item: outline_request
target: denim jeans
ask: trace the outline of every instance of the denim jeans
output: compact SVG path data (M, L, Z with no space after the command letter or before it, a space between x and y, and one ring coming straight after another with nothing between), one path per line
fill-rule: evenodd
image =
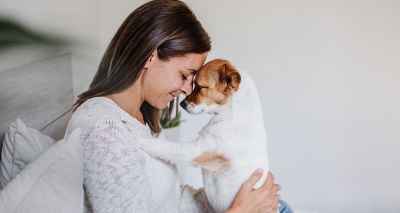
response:
M281 200L279 201L281 205L279 209L279 213L293 213L293 211L285 201Z

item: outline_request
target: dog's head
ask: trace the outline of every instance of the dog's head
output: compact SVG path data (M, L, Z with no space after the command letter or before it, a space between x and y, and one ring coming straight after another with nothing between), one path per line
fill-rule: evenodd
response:
M220 107L228 102L233 94L238 90L241 81L241 77L239 73L233 65L229 61L221 59L215 59L204 65L198 72L194 81L194 87L193 92L182 101L180 105L189 113L196 114L203 112L210 113L216 113Z

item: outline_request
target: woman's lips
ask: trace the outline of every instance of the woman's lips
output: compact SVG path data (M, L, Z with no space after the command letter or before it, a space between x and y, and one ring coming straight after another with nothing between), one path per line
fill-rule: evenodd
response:
M171 101L177 96L171 92L171 93L168 94L172 97L170 97L170 101Z

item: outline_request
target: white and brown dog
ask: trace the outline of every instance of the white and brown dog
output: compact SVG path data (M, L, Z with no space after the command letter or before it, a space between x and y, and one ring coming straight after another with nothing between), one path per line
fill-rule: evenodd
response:
M194 81L195 85L193 92L181 102L181 106L190 113L195 114L204 112L214 115L207 124L200 132L198 138L188 143L177 143L159 139L143 140L138 144L151 155L173 163L182 162L202 168L204 187L207 197L215 212L224 212L229 208L236 194L244 181L258 168L263 168L263 176L255 187L261 186L265 179L269 168L267 153L267 142L262 111L258 93L252 80L246 72L237 70L229 61L221 59L215 59L204 65L198 73Z

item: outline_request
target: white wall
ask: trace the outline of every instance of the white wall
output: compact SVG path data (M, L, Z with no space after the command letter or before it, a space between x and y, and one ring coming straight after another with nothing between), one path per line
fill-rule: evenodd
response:
M83 1L75 0L64 1L42 0L18 1L20 0L0 0L0 16L12 19L37 32L53 35L63 38L70 42L70 46L62 51L72 52L72 62L74 89L75 96L88 88L90 82L95 74L101 53L100 48L100 32L99 25L100 21L99 0L87 0ZM31 49L23 47L10 50L6 52L0 52L0 70L6 69L38 60L57 54L59 50L49 50L45 48L35 48Z
M134 0L136 1L128 0L119 0L115 1L103 0L99 0L100 4L100 33L102 53L104 52L112 38L116 32L119 27L128 15L135 9L140 6L147 1L141 0Z

